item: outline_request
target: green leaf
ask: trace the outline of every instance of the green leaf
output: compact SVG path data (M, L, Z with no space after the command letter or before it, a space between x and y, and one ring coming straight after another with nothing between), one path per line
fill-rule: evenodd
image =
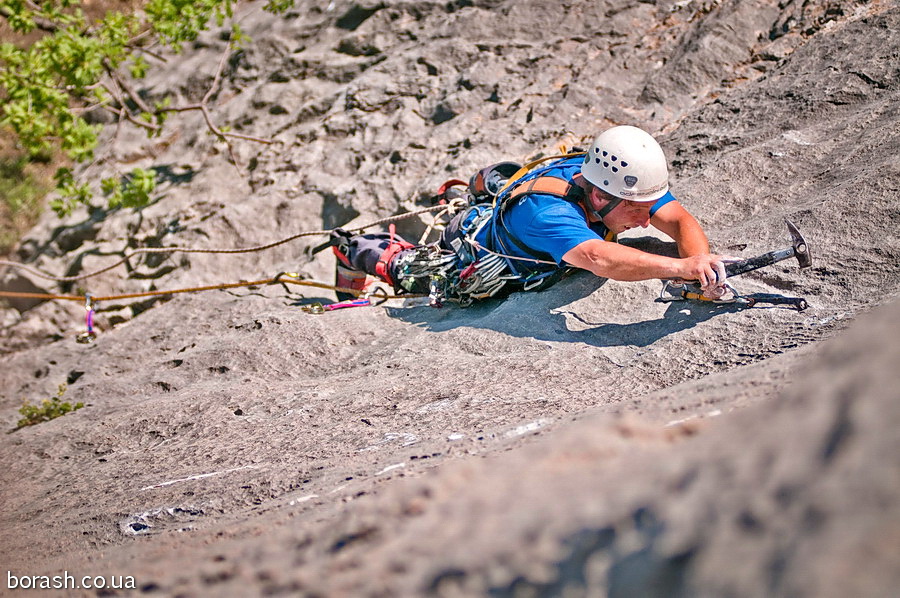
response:
M87 20L78 0L0 0L6 22L17 34L33 31L38 23L50 25L30 46L21 47L8 43L0 43L0 125L11 128L19 146L30 156L37 157L64 153L77 163L92 160L100 127L88 124L79 114L84 107L109 102L111 97L102 88L112 72L123 79L140 79L147 75L151 67L142 48L161 43L177 51L215 24L221 25L233 15L234 0L146 0L139 11L110 10L99 20ZM130 175L127 182L116 189L102 184L110 202L130 206L146 205L156 180L146 172L141 175ZM60 216L69 213L79 205L90 201L91 193L87 184L77 184L70 171L58 181L58 196L51 200L51 206ZM148 136L162 135L171 101L167 98L140 117L158 127L147 131ZM229 25L231 43L236 47L250 40L237 25ZM269 0L266 10L282 12L295 5L293 0Z
M277 14L283 13L285 12L294 6L294 0L269 0L265 6L264 5L264 10Z
M149 67L149 65L142 55L134 56L130 69L131 76L137 79L141 79L145 77Z
M101 180L101 189L104 195L110 195L118 188L119 184L117 180L113 178L106 178Z
M122 207L140 208L149 204L152 192L156 189L157 179L157 174L155 170L149 169L136 168L120 180L108 178L101 181L101 189L108 198L107 203L110 209Z
M62 400L67 388L66 384L64 383L59 385L56 396L41 401L40 405L35 405L23 400L23 406L17 411L23 416L17 423L17 429L48 421L85 407L83 402L78 402L73 405L70 402Z
M242 48L246 44L252 41L250 37L243 33L243 31L237 23L233 24L230 39L232 48L237 49Z

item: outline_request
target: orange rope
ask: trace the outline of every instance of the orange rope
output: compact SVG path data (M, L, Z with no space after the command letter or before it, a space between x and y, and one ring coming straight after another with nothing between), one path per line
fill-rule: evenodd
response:
M58 282L73 282L93 277L111 270L124 263L133 257L142 254L161 254L178 252L187 253L222 254L234 254L256 252L267 250L300 238L310 236L321 236L331 234L331 230L316 230L302 232L274 242L258 246L242 248L199 248L174 246L170 247L146 248L140 248L130 251L123 250L123 258L101 269L89 273L73 276L56 276L39 269L21 263L0 259L0 266L6 266L28 272L37 277ZM426 213L448 209L447 205L439 205L420 209L381 219L349 230L360 232L368 228L397 221Z
M253 281L212 285L170 290L152 291L104 296L90 296L91 301L98 302L168 295L243 287L260 286L277 283L279 282L319 288L351 294L357 297L364 295L363 291L312 281L285 279L280 275L273 278ZM65 300L83 302L87 299L85 295L69 295L0 291L0 297L21 298L33 298L47 300ZM424 297L424 295L407 294L403 295L387 295L382 297L389 299Z

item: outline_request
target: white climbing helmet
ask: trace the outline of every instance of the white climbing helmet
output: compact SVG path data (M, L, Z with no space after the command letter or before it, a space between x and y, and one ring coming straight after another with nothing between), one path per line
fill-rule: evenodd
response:
M622 199L639 202L653 202L665 195L668 191L668 172L666 159L662 149L658 143L651 135L639 128L625 125L612 127L599 135L594 141L585 157L580 171L586 180L609 194Z

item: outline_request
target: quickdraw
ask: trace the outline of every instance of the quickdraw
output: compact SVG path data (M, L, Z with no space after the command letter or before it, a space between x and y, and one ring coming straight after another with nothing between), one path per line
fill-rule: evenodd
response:
M96 334L93 328L93 321L95 312L93 306L91 294L85 294L85 309L86 313L85 317L86 325L86 331L80 334L76 338L76 342L83 344L88 344L93 342L96 338Z
M301 306L301 310L307 313L314 314L322 314L340 309L359 307L379 306L392 297L381 287L377 287L371 292L365 294L356 299L342 301L330 304L324 304L320 302L314 302L310 304Z
M721 298L711 298L704 295L702 290L698 285L687 282L678 282L665 280L658 301L665 302L688 300L695 300L720 304L734 304L744 307L750 308L762 303L776 305L790 305L799 311L803 311L808 308L808 303L805 298L784 296L777 294L757 293L744 295L740 295L731 285L725 284L726 292Z
M461 236L451 242L454 251L442 249L436 244L421 246L401 257L397 269L400 287L408 291L427 288L430 306L438 308L443 306L445 301L450 301L464 307L471 305L474 301L495 296L507 283L518 278L509 271L505 256L484 250L474 239L478 230L490 220L490 214L481 214L471 222ZM479 250L486 255L478 259ZM461 270L459 264L466 264Z

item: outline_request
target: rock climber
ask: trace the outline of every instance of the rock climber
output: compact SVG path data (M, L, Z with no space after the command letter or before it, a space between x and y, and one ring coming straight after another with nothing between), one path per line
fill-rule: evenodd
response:
M667 160L661 147L651 135L635 126L615 126L598 135L585 154L565 157L529 171L500 190L493 203L476 203L450 220L437 244L416 247L392 233L350 235L339 228L332 236L333 250L338 259L337 286L359 290L364 287L367 274L379 277L400 292L431 293L433 306L446 299L464 304L496 294L501 289L541 290L556 282L567 268L581 268L601 277L621 281L668 279L698 281L706 296L714 298L725 292L725 257L710 253L709 242L700 224L669 192ZM616 243L616 235L631 228L652 226L671 237L677 245L679 258L658 255ZM497 182L499 167L480 172L484 181Z

